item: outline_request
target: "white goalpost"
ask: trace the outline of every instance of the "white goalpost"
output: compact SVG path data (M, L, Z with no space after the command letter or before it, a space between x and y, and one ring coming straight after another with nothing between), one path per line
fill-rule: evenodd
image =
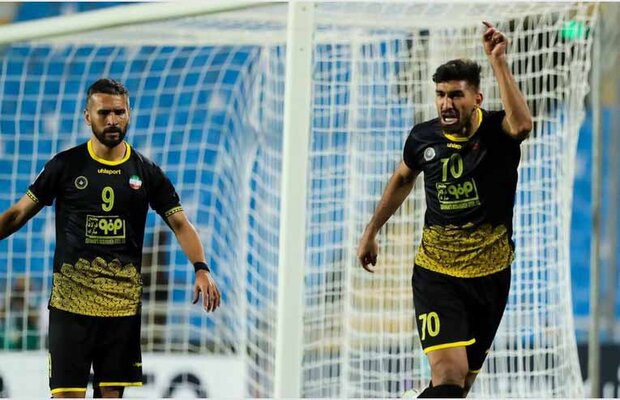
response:
M410 280L414 256L422 232L424 200L421 183L380 234L379 272L369 275L356 264L356 245L384 186L402 156L402 147L411 125L434 117L432 73L439 64L458 57L473 58L483 66L482 89L487 110L501 108L499 93L481 45L482 19L494 23L510 37L509 62L534 115L534 131L523 145L514 221L516 252L509 303L493 347L471 394L477 397L582 397L584 392L576 351L570 291L569 233L576 146L588 85L593 31L597 18L597 5L579 3L470 3L454 2L266 3L245 1L121 6L74 16L0 27L0 187L0 210L19 199L45 162L58 152L87 140L90 134L81 119L87 85L104 75L122 81L130 89L133 122L126 140L161 166L176 186L187 214L200 232L210 265L223 293L222 308L210 316L189 302L193 271L165 224L151 212L147 222L144 265L143 352L173 358L195 354L205 359L238 359L245 397L399 397L408 389L425 386L431 375L416 332ZM0 242L0 355L15 351L45 351L45 304L51 283L54 230L53 210L48 207L12 237Z

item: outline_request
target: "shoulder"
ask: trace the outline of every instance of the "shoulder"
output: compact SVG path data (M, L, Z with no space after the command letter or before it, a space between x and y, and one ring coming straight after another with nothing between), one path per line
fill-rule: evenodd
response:
M158 164L145 155L141 152L137 150L133 147L131 147L131 152L132 152L130 157L137 166L138 169L142 171L147 179L153 179L157 180L164 176L164 173Z
M131 157L135 162L141 165L146 168L152 169L156 169L159 168L157 164L141 152L137 150L132 146L130 144L131 152L132 152Z
M421 164L424 152L437 141L439 137L438 132L440 131L439 118L430 120L414 125L407 138L403 151L403 160L408 167L413 170L421 170Z
M483 110L483 120L481 128L483 137L487 138L489 143L496 143L503 146L508 145L518 147L521 141L515 139L505 132L503 126L503 122L506 115L505 110L491 111L487 111Z
M88 149L87 142L86 142L70 148L66 150L60 152L55 156L57 157L65 159L88 154Z
M432 136L436 135L437 131L439 128L439 118L435 118L430 120L419 123L413 126L410 132L409 136L415 139L422 140Z
M422 147L426 147L430 143L436 142L439 137L438 133L441 129L438 118L430 120L414 125L407 138L405 145L406 151L414 151L418 150Z
M482 109L483 117L483 123L492 127L497 127L497 126L501 127L502 122L506 114L504 110L500 110L490 111Z
M436 141L440 130L439 118L425 121L414 125L410 131L405 144L407 151L413 151L421 146L425 146L429 143Z
M80 161L88 156L87 144L83 143L58 153L51 158L49 162L50 163L60 166L61 165L75 165L75 163Z

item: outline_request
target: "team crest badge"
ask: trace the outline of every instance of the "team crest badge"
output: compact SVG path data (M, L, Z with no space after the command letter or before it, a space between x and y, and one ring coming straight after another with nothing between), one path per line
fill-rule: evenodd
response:
M436 155L436 153L433 147L429 147L425 149L424 154L424 159L427 161L429 161L433 159Z
M77 189L83 190L84 189L88 186L88 181L86 177L84 176L80 176L75 179L74 183Z
M142 184L141 178L136 175L132 175L129 180L129 186L133 189L137 190L141 188Z

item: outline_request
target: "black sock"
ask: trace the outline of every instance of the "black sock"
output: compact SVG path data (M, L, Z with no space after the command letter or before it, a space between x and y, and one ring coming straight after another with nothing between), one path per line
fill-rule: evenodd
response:
M463 398L463 387L457 385L445 384L440 385L427 387L417 398Z

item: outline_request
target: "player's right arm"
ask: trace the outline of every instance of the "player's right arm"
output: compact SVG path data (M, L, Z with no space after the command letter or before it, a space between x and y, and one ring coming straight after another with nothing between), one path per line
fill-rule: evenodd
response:
M33 183L29 187L28 191L23 197L0 216L0 241L21 228L26 222L34 216L45 206L51 205L57 194L64 168L65 162L57 155L48 161Z
M381 228L402 204L411 191L415 182L416 177L419 175L420 171L413 170L402 160L389 181L371 219L366 228L359 243L357 255L359 261L363 268L369 272L373 273L374 269L370 265L375 266L377 258L378 246L375 239L376 235Z
M0 240L4 239L21 228L24 224L41 210L42 205L36 202L27 195L24 195L21 199L6 211L0 215Z

